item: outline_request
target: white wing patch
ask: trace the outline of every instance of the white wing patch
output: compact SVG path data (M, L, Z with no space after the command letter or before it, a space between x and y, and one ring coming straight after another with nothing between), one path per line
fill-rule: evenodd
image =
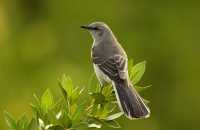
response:
M128 75L127 64L128 60L127 62L127 59L120 55L115 55L114 58L115 61L117 66L119 75L121 79L126 79Z

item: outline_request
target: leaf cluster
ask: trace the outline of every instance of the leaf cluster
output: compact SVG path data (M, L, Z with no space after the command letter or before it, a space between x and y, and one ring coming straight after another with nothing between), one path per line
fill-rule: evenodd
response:
M59 86L63 95L59 98L55 98L49 88L43 93L41 97L39 97L34 93L34 101L30 104L33 112L32 118L30 121L24 114L16 121L11 114L7 112L4 112L5 119L9 130L67 130L72 129L79 130L77 129L99 128L103 127L119 128L122 126L118 123L116 119L120 118L123 114L118 108L116 99L115 94L111 85L100 86L94 78L94 74L90 79L87 87L83 87L75 86L70 77L63 75L59 82ZM142 87L137 84L141 79L145 71L146 62L144 61L134 65L132 59L129 62L129 72L131 81L139 92L149 87Z

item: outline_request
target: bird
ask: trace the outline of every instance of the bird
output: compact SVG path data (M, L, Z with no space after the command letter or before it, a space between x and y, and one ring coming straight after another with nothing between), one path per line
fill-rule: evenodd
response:
M91 50L91 57L93 64L94 70L98 80L99 81L101 86L103 86L108 83L112 84L118 104L119 107L126 117L132 120L135 119L141 119L148 118L150 115L150 109L145 103L143 99L136 90L130 80L128 72L128 60L126 52L124 50L121 45L118 41L110 28L106 23L102 22L91 22L93 23L87 25L83 25L80 27L88 31L91 35L93 39L93 42Z

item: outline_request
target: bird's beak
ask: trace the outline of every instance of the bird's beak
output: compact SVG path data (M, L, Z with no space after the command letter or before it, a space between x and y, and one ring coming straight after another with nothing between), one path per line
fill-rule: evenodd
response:
M87 25L82 25L81 28L88 30L96 30L96 29Z
M81 28L89 30L90 29L92 28L87 25L82 25Z

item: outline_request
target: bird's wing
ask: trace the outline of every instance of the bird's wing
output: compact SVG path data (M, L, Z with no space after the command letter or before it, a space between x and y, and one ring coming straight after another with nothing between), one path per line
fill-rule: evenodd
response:
M120 55L115 55L108 58L94 57L92 57L93 63L97 65L100 69L105 74L112 80L126 79L127 77L128 72L127 71L127 58Z

